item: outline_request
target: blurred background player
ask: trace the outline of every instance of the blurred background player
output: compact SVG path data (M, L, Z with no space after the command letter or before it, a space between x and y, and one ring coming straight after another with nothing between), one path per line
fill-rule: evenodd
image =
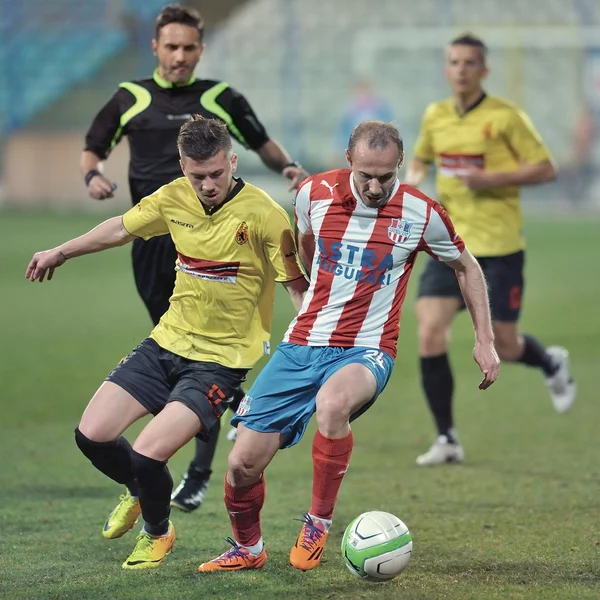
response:
M178 253L175 288L166 313L151 333L108 376L86 408L74 436L78 447L97 469L127 490L105 523L102 534L105 539L119 538L133 527L141 514L145 523L131 556L122 564L125 569L157 568L174 545L175 531L169 519L173 482L166 464L169 458L195 436L207 439L225 409L225 402L261 357L270 338L276 280L286 288L297 311L309 286L296 260L296 249L287 213L263 191L233 176L238 163L227 128L219 121L196 116L182 126L177 142L184 176L162 187L123 215L109 219L82 236L47 251L34 254L25 274L31 281L51 279L55 269L69 259L124 245L139 237L146 239L171 233ZM130 425L148 414L156 415L141 432L132 447L122 434Z
M479 389L487 389L498 376L499 362L494 346L486 287L481 269L458 235L441 206L415 189L399 182L398 172L404 158L403 141L395 125L378 121L367 121L357 126L349 139L346 157L350 169L338 169L310 177L297 193L295 209L299 255L311 282L298 315L291 323L282 343L244 398L232 422L238 424L238 436L229 457L225 486L225 501L234 534L229 551L199 567L200 572L225 571L262 568L267 557L261 533L260 514L266 493L263 472L279 449L299 443L314 412L318 426L312 445L313 470L312 501L289 559L292 566L303 571L315 569L321 561L340 486L350 462L354 442L350 422L370 408L388 383L396 355L401 310L416 254L424 250L456 271L474 324L476 339L473 355L485 376Z
M96 116L87 134L85 148L80 161L81 171L91 197L99 201L113 196L114 185L102 172L102 163L124 135L128 137L130 150L129 185L133 205L181 175L176 142L180 125L194 113L222 120L233 137L244 146L257 152L264 164L290 181L290 189L297 187L307 174L276 141L271 139L244 96L223 82L197 79L193 73L204 50L204 24L200 14L193 9L172 3L162 9L156 20L152 49L159 63L151 78L121 83L117 91ZM176 252L170 236L165 234L146 241L140 238L134 240L132 251L133 269L137 288L155 326L167 309L174 285ZM197 440L195 455L181 483L174 492L173 505L185 511L193 510L201 505L209 478L220 427L218 422L208 442ZM233 410L244 394L241 389L234 394Z
M554 180L556 171L547 149L527 116L509 101L486 94L482 87L482 81L488 72L486 61L487 48L481 40L471 35L465 35L452 40L446 50L445 74L452 91L452 98L429 105L423 116L420 133L407 171L406 182L418 186L426 176L429 164L435 161L438 196L454 223L458 233L481 264L488 284L496 347L500 360L521 363L542 370L556 411L563 413L570 409L575 399L576 389L569 370L568 352L562 347L554 346L546 349L534 336L520 333L518 325L523 289L524 247L519 187ZM419 466L463 461L464 452L457 439L452 412L453 376L447 353L450 330L454 317L464 306L457 280L452 270L430 258L421 276L416 307L419 330L419 343L422 384L438 430L438 437L427 453L416 458Z

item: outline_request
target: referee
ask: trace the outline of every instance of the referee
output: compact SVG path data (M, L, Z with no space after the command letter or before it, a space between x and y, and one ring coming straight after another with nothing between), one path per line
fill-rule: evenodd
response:
M118 89L95 117L87 134L80 162L81 171L91 199L102 200L112 197L116 186L103 174L102 163L123 137L128 136L130 150L129 187L133 204L182 175L176 141L180 127L193 114L219 119L225 123L231 136L244 146L255 151L267 167L281 174L290 181L290 189L296 188L308 175L277 142L271 139L244 96L224 82L196 79L193 72L203 53L204 23L198 11L176 4L169 4L163 8L157 18L152 46L158 65L151 78L121 83ZM132 259L136 286L155 326L167 309L175 280L176 251L170 236L164 235L147 240L137 239L133 242ZM210 474L219 431L218 425L207 443L196 440L196 455L172 499L173 505L188 512L198 508L203 500ZM239 388L232 403L234 409L245 393Z

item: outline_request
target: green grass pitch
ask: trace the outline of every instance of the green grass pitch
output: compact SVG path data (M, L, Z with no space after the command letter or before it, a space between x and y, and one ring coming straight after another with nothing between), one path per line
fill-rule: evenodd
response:
M573 412L567 415L555 415L539 372L519 366L503 365L499 381L487 392L478 392L479 372L471 357L472 333L466 314L459 316L454 331L451 357L456 373L456 410L460 435L468 459L464 465L422 470L415 466L414 458L431 444L434 431L418 382L413 299L417 281L414 275L403 314L399 356L392 379L376 406L354 425L356 443L351 466L343 485L323 563L315 572L301 573L288 566L288 553L298 531L297 521L310 502L312 428L301 444L278 455L267 472L268 493L263 515L263 530L270 558L263 571L201 576L194 570L199 563L222 552L230 531L222 500L222 480L229 443L222 437L205 506L194 515L172 514L179 541L160 570L126 573L120 566L134 545L135 532L109 543L101 538L101 526L122 490L92 468L73 443L73 430L89 398L114 364L150 331L149 320L133 286L128 247L76 260L59 269L51 283L31 284L23 276L31 254L84 232L99 220L99 216L1 213L0 218L1 293L0 430L0 597L10 599L137 600L218 598L237 599L458 599L600 599L599 440L600 406L596 379L600 365L598 221L529 222L526 229L529 245L523 327L547 344L561 343L569 348L580 394ZM346 524L361 512L378 509L395 513L410 526L414 540L413 558L406 572L388 584L358 582L344 567L338 547ZM279 342L293 310L282 292L278 297L273 342ZM176 483L192 453L188 446L169 462Z

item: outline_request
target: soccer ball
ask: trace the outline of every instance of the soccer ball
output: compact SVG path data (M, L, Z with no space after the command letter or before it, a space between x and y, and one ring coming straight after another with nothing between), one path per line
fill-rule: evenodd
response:
M348 525L342 539L341 550L347 568L357 577L370 581L383 581L392 579L401 573L406 567L410 559L413 544L411 534L405 524L397 517L390 513L379 511L372 511L361 514Z

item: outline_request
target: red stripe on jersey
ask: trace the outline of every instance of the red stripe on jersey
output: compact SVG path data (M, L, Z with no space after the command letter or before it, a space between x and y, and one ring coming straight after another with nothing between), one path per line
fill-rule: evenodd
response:
M380 344L380 349L388 353L392 358L396 359L397 349L397 342L399 335L401 311L406 294L411 272L413 268L417 254L417 252L413 252L408 258L405 264L404 272L399 279L390 311L388 313Z
M238 274L240 263L238 262L229 262L211 261L203 259L188 257L178 252L178 258L180 262L196 272L215 275L228 276L235 276Z
M329 270L321 269L316 266L313 270L312 277L316 277L313 296L305 312L299 315L296 323L289 336L289 342L295 344L306 345L309 335L320 312L328 303L335 274ZM331 235L330 231L340 232L339 236L335 235L335 239L342 239L352 216L352 211L344 211L339 202L334 201L330 204L324 217L320 229L320 237ZM320 252L318 244L315 251Z
M462 253L465 247L464 243L462 239L456 232L453 224L449 217L447 212L441 205L437 205L432 208L437 212L445 226L448 233L450 239L459 251Z
M334 346L345 346L352 345L358 335L367 316L375 291L381 288L382 283L358 281L353 296L345 305L336 327L330 338L329 345ZM383 209L379 209L378 214L372 234L365 248L374 252L376 247L382 245L391 247L391 241L388 235L388 229L390 225L390 220L381 216ZM403 200L403 194L398 194L392 201L397 207L398 220L402 218ZM377 279L381 273L376 273ZM366 278L369 273L364 273Z

